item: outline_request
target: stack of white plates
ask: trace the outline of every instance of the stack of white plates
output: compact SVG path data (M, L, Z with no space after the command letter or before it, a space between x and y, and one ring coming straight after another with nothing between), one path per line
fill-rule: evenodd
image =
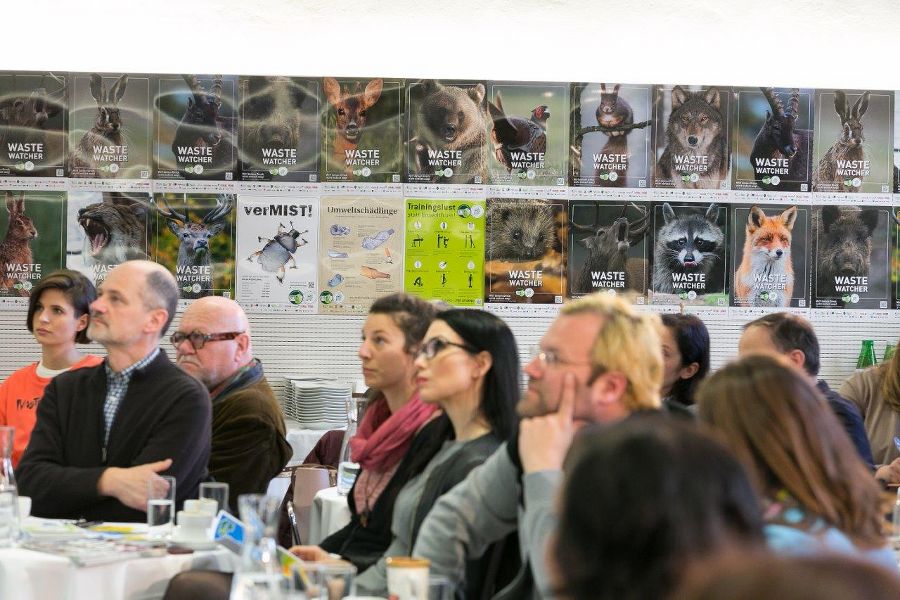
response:
M347 426L347 404L352 394L352 383L328 379L308 378L288 378L287 394L284 406L285 416L298 422L302 428L327 430Z

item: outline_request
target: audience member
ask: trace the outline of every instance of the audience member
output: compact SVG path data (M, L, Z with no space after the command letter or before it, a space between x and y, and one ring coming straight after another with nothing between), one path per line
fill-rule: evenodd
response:
M661 395L663 406L671 412L684 414L686 408L694 404L694 393L698 384L709 373L710 363L710 342L708 330L703 322L699 317L689 314L668 313L661 316L663 327L661 331L662 351L664 369Z

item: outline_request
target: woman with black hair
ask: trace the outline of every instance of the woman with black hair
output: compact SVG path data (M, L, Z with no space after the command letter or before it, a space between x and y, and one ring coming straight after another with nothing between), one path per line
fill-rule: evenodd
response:
M688 414L687 407L694 405L694 393L698 384L709 373L710 363L710 342L708 330L700 318L694 315L686 314L663 314L661 319L664 326L660 334L662 346L664 369L661 393L664 408L673 413Z

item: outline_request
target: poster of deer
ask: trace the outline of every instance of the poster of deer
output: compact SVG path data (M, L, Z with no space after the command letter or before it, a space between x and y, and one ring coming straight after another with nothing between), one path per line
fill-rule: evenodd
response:
M741 87L735 89L734 98L732 188L739 190L749 190L809 192L812 175L814 90L806 88Z
M59 72L0 72L0 176L49 177L65 177L66 155L68 74Z
M274 76L241 76L239 80L239 152L242 181L317 182L319 175L320 143L320 80Z
M571 141L569 147L569 184L573 186L624 187L649 188L652 177L651 161L652 121L652 86L611 83L573 83L571 87Z
M182 299L192 299L212 295L222 295L231 296L233 288L235 255L233 231L235 194L187 193L158 193L154 195L155 233L152 246L152 259L167 268L174 274L180 290Z
M69 108L69 139L68 176L74 178L87 178L149 180L151 176L151 153L153 138L153 114L151 108L151 79L149 75L129 73L106 74L94 73L72 73L70 77Z
M0 231L4 232L0 245L0 297L21 299L0 301L0 307L25 308L30 291L44 276L63 266L65 230L65 192L29 191L0 191L4 198L5 210L0 210Z
M317 306L317 280L319 220L319 198L282 195L259 195L239 194L236 215L235 299L250 311L274 311L304 313L314 313Z
M228 181L237 180L237 77L229 75L209 75L185 74L181 75L159 75L154 78L155 141L154 158L154 178L166 180L207 180Z

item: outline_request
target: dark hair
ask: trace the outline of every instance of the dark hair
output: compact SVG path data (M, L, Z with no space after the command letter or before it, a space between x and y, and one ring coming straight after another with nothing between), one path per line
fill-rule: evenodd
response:
M761 546L763 538L760 504L743 466L723 446L695 426L662 414L637 413L614 425L589 425L578 434L567 457L557 536L551 548L558 573L558 593L573 600L654 600L667 597L691 562L736 548Z
M670 394L678 403L688 406L694 404L694 393L698 384L709 373L710 363L710 340L707 328L701 319L695 315L687 314L668 313L661 316L662 323L671 331L682 359L680 366L684 367L696 362L699 367L696 373L688 379L679 378L672 386Z
M51 289L60 290L72 305L74 309L74 315L76 319L90 312L90 304L97 298L97 292L92 282L86 277L77 271L66 269L62 269L53 272L44 278L31 290L28 307L26 324L28 331L33 333L33 321L39 300L44 291ZM91 341L87 334L87 327L85 329L76 333L74 342L86 344Z
M403 332L405 339L404 350L408 353L413 352L418 346L437 313L437 308L432 304L418 297L404 293L394 293L375 300L369 310L369 314L385 314L390 316L399 329Z
M436 319L444 322L463 339L465 343L478 352L485 351L492 356L492 366L485 375L483 394L480 407L481 411L494 433L502 439L508 439L515 427L516 421L515 407L519 399L519 359L515 337L506 322L491 313L475 309L452 309L438 313Z
M767 329L776 348L783 353L789 352L796 349L802 351L805 357L804 368L812 376L817 375L820 369L820 346L813 327L808 321L799 316L784 312L769 314L743 325L745 330L751 327L763 327Z
M142 296L145 306L151 309L163 308L168 312L167 319L160 332L160 337L164 336L173 320L177 310L177 304L179 297L179 290L176 280L169 271L162 269L154 269L146 274L144 292ZM151 298L146 292L150 292Z

